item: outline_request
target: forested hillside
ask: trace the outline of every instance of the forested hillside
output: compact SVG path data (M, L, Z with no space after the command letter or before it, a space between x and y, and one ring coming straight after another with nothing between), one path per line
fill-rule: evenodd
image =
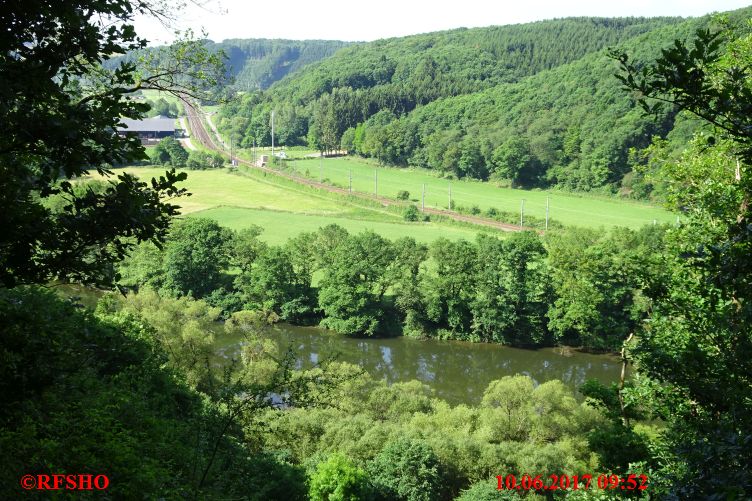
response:
M471 92L505 82L514 82L526 76L573 61L590 52L615 44L664 25L680 22L678 18L645 19L641 18L573 18L518 25L470 29L461 29L376 41L351 47L310 68L303 74L279 84L272 95L275 99L287 99L306 103L338 88L372 89L376 105L391 103L397 107L392 111L408 110L417 104L424 104L440 97ZM386 98L386 102L379 102L378 96Z
M242 39L229 39L221 42L212 44L212 50L223 50L228 57L227 64L234 79L233 88L242 91L249 91L266 88L287 75L293 73L310 64L329 57L341 48L347 46L347 42L323 40L308 40L298 41L294 40Z
M662 26L680 23L680 18L643 19L572 18L519 25L455 30L383 40L351 46L293 76L286 78L264 94L251 93L228 105L223 111L225 129L232 132L238 141L250 145L254 139L263 145L271 142L269 118L272 108L276 109L277 141L281 144L305 143L309 128L316 130L320 121L314 120L313 114L325 115L331 106L336 109L337 126L332 138L321 138L331 143L338 142L344 130L383 110L399 115L439 98L471 93L505 83L515 82L527 76L577 60L587 54L624 41ZM224 47L233 65L232 47Z
M271 84L308 65L329 57L341 48L347 46L349 42L322 40L241 39L229 39L221 42L204 41L206 48L211 52L223 52L226 57L226 68L231 82L228 90L255 91L268 88ZM109 69L116 68L122 61L136 61L142 57L162 58L161 47L132 51L120 57L113 58L105 62L105 67Z
M619 82L613 77L617 64L608 57L608 47L620 47L630 51L638 60L647 61L660 55L660 49L676 39L688 39L697 28L712 26L715 21L709 16L685 21L679 18L631 19L577 18L470 30L464 29L381 41L345 48L333 56L275 84L264 94L248 94L222 108L218 126L242 146L271 143L270 113L275 110L276 144L307 144L322 150L345 149L390 165L425 167L458 177L491 178L517 186L533 187L556 186L577 190L608 189L646 198L653 188L638 175L629 174L637 161L630 148L642 149L649 145L654 134L665 138L676 126L675 114L669 109L656 121L644 117L631 96L620 91ZM675 142L683 147L694 126L685 122L674 135ZM749 10L730 13L731 24L739 24Z

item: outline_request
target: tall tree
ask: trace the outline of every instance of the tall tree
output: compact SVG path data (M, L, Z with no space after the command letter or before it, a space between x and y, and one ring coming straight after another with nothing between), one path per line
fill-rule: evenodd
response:
M313 313L316 305L315 291L311 285L311 278L309 274L297 274L289 250L281 247L271 247L263 252L259 257L245 282L248 286L244 289L246 302L256 308L268 312L272 312L284 320L299 323L305 322Z
M147 63L137 71L136 64L124 62L113 69L104 69L101 63L113 56L146 46L146 41L137 36L131 23L136 14L159 13L161 3L148 0L79 0L68 2L18 2L0 18L0 120L5 128L0 141L0 279L4 287L24 283L43 282L55 277L102 284L112 280L111 263L122 258L137 241L151 240L158 243L165 238L170 217L177 213L177 207L165 200L184 193L174 185L185 177L172 171L148 184L128 174L119 174L103 192L76 193L70 180L87 174L91 170L112 178L107 166L145 158L144 151L136 138L122 137L115 133L122 117L137 118L148 110L148 105L127 98L129 93L146 87L200 96L204 89L217 83L222 74L219 55L209 55L201 44L187 39L166 49L166 63L159 69ZM44 199L60 192L70 202L54 212L44 207Z
M470 306L474 295L474 280L479 263L477 257L477 249L470 243L463 240L455 242L444 239L437 239L430 248L430 256L436 264L435 269L423 276L422 284L426 300L426 314L429 320L439 329L446 329L454 336L461 338L469 334L472 321L472 314Z
M325 275L321 282L319 293L319 306L326 315L323 325L341 333L372 335L379 332L385 311L381 303L389 284L386 278L386 271L395 256L394 248L391 242L371 231L348 237L330 253L331 261L325 269Z
M230 248L233 238L232 232L210 219L198 218L191 218L180 222L170 231L162 264L164 275L163 290L171 295L180 296L189 295L200 299L228 282L223 273L230 262Z
M652 389L660 414L669 421L668 444L670 453L659 458L670 493L679 498L740 499L752 496L752 388L752 226L750 216L752 136L752 37L737 38L729 29L713 33L701 29L690 44L678 40L654 63L638 69L625 54L614 54L622 66L621 80L627 90L636 93L646 111L654 112L666 103L699 116L712 128L712 134L667 173L674 187L673 202L685 212L686 224L674 236L665 266L672 273L664 294L656 295L651 320L639 335L633 351L639 370L660 383Z

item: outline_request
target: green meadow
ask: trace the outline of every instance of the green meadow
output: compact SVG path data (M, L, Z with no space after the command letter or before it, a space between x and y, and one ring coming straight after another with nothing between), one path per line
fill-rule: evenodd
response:
M241 167L240 173L226 170L188 171L188 180L183 184L193 195L176 200L184 216L208 217L236 230L256 224L264 229L263 239L272 244L281 243L303 231L313 231L328 224L338 224L352 232L370 229L388 238L410 236L421 242L430 242L440 237L473 239L478 231L496 231L446 221L411 223L405 222L398 211L386 209L374 203L325 192L267 174ZM564 224L597 227L627 226L632 228L653 222L675 222L676 216L658 207L604 198L499 188L489 183L454 181L450 182L454 203L468 207L475 205L484 210L492 207L507 211L519 211L521 198L525 198L525 215L545 217L546 197L550 197L550 216ZM413 200L419 200L424 182L426 186L426 206L447 207L449 181L419 170L384 168L360 160L347 158L320 159L287 161L287 167L314 179L322 178L340 186L347 187L351 170L354 191L373 192L378 181L378 195L393 197L401 190L408 190ZM162 167L134 167L127 169L142 178L150 178L164 173Z
M193 195L180 198L174 202L181 207L181 214L190 217L200 216L215 219L222 225L235 229L257 225L264 228L263 239L272 244L278 244L305 231L312 231L329 224L339 224L352 233L370 229L390 239L409 236L426 243L441 237L453 239L474 239L478 231L492 231L452 223L422 222L408 223L397 213L351 201L339 195L326 193L279 179L272 175L232 173L226 170L202 171L188 171L188 180L182 184ZM157 167L134 167L124 169L144 179L162 175L165 169Z
M400 190L409 191L411 200L420 201L424 183L426 188L425 201L427 207L448 208L450 185L453 204L469 208L475 205L484 211L492 207L502 211L519 213L524 198L524 214L544 219L548 197L551 217L563 224L590 227L604 227L623 226L635 228L654 222L663 223L672 223L676 221L676 215L659 207L603 196L570 194L559 192L532 191L498 187L488 182L443 179L428 171L417 169L379 167L372 162L350 157L296 160L286 162L287 167L298 173L316 180L322 179L342 187L348 187L350 174L352 178L352 187L355 191L373 193L377 190L380 196L395 197Z
M323 226L334 224L340 225L353 234L366 230L371 230L387 238L414 237L418 242L428 243L440 237L472 240L478 232L473 229L434 223L414 223L400 222L395 218L394 222L354 218L346 214L325 216L290 212L279 212L270 210L233 207L218 207L191 214L217 220L220 224L235 229L241 229L255 224L264 228L262 239L271 244L280 244L304 231L313 231Z

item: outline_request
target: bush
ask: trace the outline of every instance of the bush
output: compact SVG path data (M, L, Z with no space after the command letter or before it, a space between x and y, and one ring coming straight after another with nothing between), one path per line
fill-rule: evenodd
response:
M403 213L404 220L412 222L420 220L420 213L416 206L410 204Z
M399 200L409 200L410 196L410 195L409 191L404 190L400 190L397 194L396 198Z
M497 478L481 481L472 484L467 490L462 491L461 495L455 501L492 501L515 500L522 499L516 491L514 492L507 490L498 490Z
M369 465L369 472L377 490L388 499L411 501L428 501L442 498L441 494L444 489L443 482L444 475L441 475L439 461L432 449L424 441L402 438L388 444L374 459Z
M188 154L188 158L186 162L186 168L194 170L199 170L215 168L220 168L224 165L225 161L223 157L216 153L209 153L201 151L192 151Z
M372 498L372 492L366 472L356 466L344 455L338 453L332 455L328 460L319 464L311 476L309 483L309 496L312 501L360 501Z
M174 167L182 167L186 166L189 155L176 139L172 137L166 137L160 141L157 145L148 152L151 162L157 164L170 165Z

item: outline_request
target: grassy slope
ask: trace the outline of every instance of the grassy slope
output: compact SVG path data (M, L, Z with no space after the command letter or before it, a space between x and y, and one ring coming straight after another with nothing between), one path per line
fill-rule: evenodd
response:
M413 237L420 242L428 243L440 237L473 240L477 232L472 229L432 223L404 223L397 220L393 222L356 219L346 215L323 216L234 207L219 207L195 213L195 215L215 219L223 225L235 229L240 229L254 224L265 228L261 238L271 244L281 244L302 232L315 230L329 224L338 224L354 234L364 230L371 230L387 238Z
M188 171L188 179L184 185L193 195L187 198L178 199L176 203L182 207L182 213L191 216L210 217L231 228L238 229L255 224L264 228L263 239L272 244L279 244L304 231L313 231L324 225L336 223L353 232L371 229L388 238L411 236L422 242L429 242L439 237L474 239L477 230L451 224L429 223L407 223L397 214L353 204L339 197L318 195L314 190L303 188L297 189L272 182L223 171ZM165 168L133 168L128 170L143 178L149 178L162 174Z
M634 228L654 222L675 222L677 216L661 208L650 205L601 197L568 194L559 192L529 191L497 187L491 183L451 180L452 199L456 204L467 207L475 205L484 210L493 207L503 211L520 212L521 199L525 198L525 214L545 218L546 197L550 195L550 217L566 225L597 227L625 226ZM344 187L348 186L348 175L352 170L353 190L374 193L374 174L378 171L378 194L394 198L399 190L408 190L412 199L420 200L423 182L426 186L426 206L447 208L449 180L439 178L430 171L379 167L372 163L356 158L324 158L322 178ZM288 166L315 179L319 178L319 159L288 162Z

